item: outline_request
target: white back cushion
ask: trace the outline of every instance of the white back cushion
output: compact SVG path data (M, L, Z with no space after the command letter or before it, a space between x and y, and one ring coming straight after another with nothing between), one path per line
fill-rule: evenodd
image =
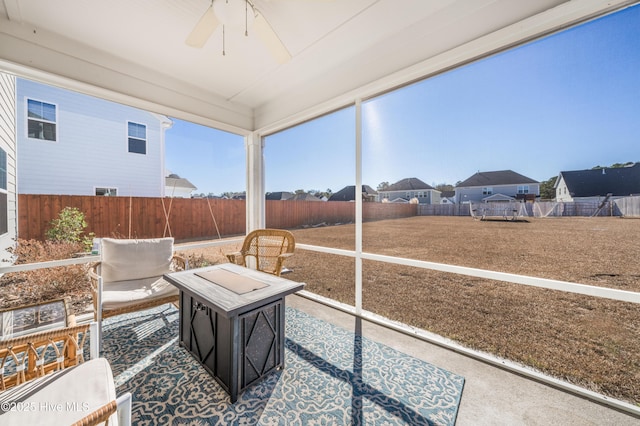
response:
M101 243L101 275L104 282L113 282L160 276L169 271L173 252L173 237L154 239L120 239L102 238Z

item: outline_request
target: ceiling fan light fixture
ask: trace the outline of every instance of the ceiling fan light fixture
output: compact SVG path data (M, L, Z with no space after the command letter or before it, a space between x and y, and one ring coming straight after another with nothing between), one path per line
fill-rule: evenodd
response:
M245 36L249 35L248 29L252 25L258 37L280 65L290 60L292 56L282 41L264 16L256 9L252 0L212 0L210 5L187 38L186 45L202 48L215 30L222 24L222 55L226 57L226 31L227 27L235 29L244 27Z

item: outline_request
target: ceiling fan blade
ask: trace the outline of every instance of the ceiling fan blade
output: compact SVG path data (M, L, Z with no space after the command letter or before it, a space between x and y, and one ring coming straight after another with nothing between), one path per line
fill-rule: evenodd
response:
M213 5L210 5L186 39L186 44L193 47L202 48L220 23L215 14L213 9Z
M269 51L279 64L283 64L290 60L292 57L288 50L267 21L261 13L258 13L254 22L254 29L260 39L265 45Z

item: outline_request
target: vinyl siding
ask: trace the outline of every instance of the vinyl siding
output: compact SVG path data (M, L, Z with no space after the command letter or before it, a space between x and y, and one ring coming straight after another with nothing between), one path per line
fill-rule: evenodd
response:
M2 256L0 256L0 265L5 266L11 263L8 259L10 257L6 251L8 248L13 246L17 233L16 168L16 104L15 100L16 92L16 80L15 76L3 73L0 73L0 147L7 153L7 202L8 232L4 234L0 235L0 252L2 252Z
M408 190L390 191L386 190L379 193L380 201L384 198L386 198L391 201L392 201L398 198L403 198L409 201L412 198L417 198L420 204L440 204L440 196L438 191L427 189L420 190L419 188L415 190ZM422 196L418 196L418 194L422 194Z
M28 194L95 195L95 187L117 188L118 196L141 196L158 197L164 194L163 133L162 122L159 116L130 107L27 80L17 79L17 120L19 157L18 162L18 193ZM27 138L27 99L32 99L56 105L57 141L50 141ZM127 126L128 121L146 125L146 154L129 153Z
M463 203L471 201L480 202L482 199L494 194L501 194L516 198L518 186L523 185L528 185L529 189L529 194L534 194L539 197L540 189L540 184L525 183L524 184L508 185L496 185L490 186L492 189L492 194L483 194L483 187L460 187L456 188L456 197L458 203Z
M557 185L556 192L556 201L561 202L559 201L566 202L570 202L574 201L568 189L563 177L561 177L560 180Z

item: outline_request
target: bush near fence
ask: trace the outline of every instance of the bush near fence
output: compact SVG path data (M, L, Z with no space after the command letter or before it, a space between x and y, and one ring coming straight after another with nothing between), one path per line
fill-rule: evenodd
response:
M84 213L87 224L86 232L94 232L96 237L153 238L172 236L178 241L184 241L243 235L245 231L246 215L245 200L132 197L110 197L19 194L18 199L18 236L23 239L44 240L46 229L64 207L75 207ZM266 227L289 229L324 224L349 223L355 221L355 202L274 201L268 200L265 205ZM417 212L416 205L400 204L365 203L363 207L363 220L367 221L415 216Z

